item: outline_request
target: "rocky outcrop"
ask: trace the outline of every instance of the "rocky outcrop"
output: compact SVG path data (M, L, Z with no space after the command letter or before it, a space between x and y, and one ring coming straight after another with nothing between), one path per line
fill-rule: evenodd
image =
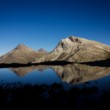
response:
M101 43L95 41L89 40L83 38L73 37L75 36L71 36L67 38L60 41L54 50L47 56L35 61L35 62L39 61L37 62L44 61L62 61L77 62L84 62L93 61L104 60L110 57L110 46L105 45Z
M43 53L38 51L35 51L30 48L25 46L26 45L20 44L16 47L16 48L4 55L0 57L0 63L10 63L8 64L13 63L23 63L23 64L27 63L32 62L37 58L39 58L45 55L44 51Z

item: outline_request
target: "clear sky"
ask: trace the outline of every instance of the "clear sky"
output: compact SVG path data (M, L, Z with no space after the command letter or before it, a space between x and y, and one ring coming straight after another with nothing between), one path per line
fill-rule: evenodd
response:
M40 48L43 48L49 51L56 47L57 43L62 39L72 35L94 40L110 45L110 0L0 0L0 55L7 53L9 51L15 47L20 43L22 43L36 50Z

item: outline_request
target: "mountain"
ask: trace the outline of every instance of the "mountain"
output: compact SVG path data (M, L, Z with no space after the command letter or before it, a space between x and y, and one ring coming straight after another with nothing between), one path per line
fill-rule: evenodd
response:
M42 53L38 51L35 51L30 48L25 46L26 45L21 44L20 43L17 47L6 54L0 57L0 63L27 63L32 62L37 58L43 57L41 56L45 54L46 53Z
M98 61L105 60L110 58L110 46L108 46L106 45L95 41L89 40L86 39L73 36L71 36L69 37L61 40L53 51L49 53L43 49L41 49L37 51L35 51L30 48L25 46L26 45L21 44L19 45L14 49L8 53L0 57L0 63L27 63L31 62L36 63L50 61L60 61L77 62L85 62Z
M38 52L43 53L47 54L46 53L48 54L48 51L47 51L42 48L41 47L38 51Z
M37 62L48 61L62 61L77 62L84 62L93 61L104 60L110 58L110 46L108 46L106 45L95 41L89 40L86 39L73 36L71 36L69 37L61 40L56 47L49 55L38 60L39 61ZM37 61L37 60L35 61L36 63Z

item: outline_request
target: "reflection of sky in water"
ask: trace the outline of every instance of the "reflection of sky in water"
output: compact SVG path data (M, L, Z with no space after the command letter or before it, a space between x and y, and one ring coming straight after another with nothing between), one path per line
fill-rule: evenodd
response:
M48 69L42 72L35 70L29 73L22 77L19 77L13 72L8 69L0 69L0 82L3 83L1 82L6 83L4 82L9 83L21 82L25 84L51 84L56 83L54 82L60 83L61 81L59 77L57 75L52 69Z

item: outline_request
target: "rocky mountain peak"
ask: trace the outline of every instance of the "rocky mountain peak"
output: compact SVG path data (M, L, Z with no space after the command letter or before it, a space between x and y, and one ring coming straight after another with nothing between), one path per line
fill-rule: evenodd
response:
M42 56L43 54L39 52L37 52L34 50L28 47L23 44L19 44L18 46L6 54L1 57L0 58L0 62L2 63L6 62L4 63L23 63L24 64L25 63L32 62L37 58L43 57Z
M59 42L59 45L63 46L61 47L66 47L64 46L68 47L69 45L69 47L75 45L73 44L78 44L83 43L87 40L86 39L80 38L74 36L70 36L70 37L63 39Z
M71 47L72 49L74 45L74 47L84 42L84 40L80 38L74 36L70 36L70 37L63 39L58 43L60 44L58 44L56 49L61 52L62 50L66 50L69 49L70 51Z
M45 52L46 51L42 48L41 48L37 51L41 52Z
M71 35L68 39L72 41L72 42L81 43L81 39L77 37L72 36Z
M44 53L45 54L49 52L47 51L42 48L41 48L37 51L40 53Z
M29 48L24 45L24 44L20 44L14 49L22 49Z
M56 47L51 53L49 56L49 60L53 61L57 60L58 61L64 60L62 61L77 62L85 62L94 61L103 60L108 58L110 54L110 46L108 46L99 42L97 42L93 40L86 40L88 39L72 36L68 36L70 37L61 40ZM46 60L48 60L47 57Z

